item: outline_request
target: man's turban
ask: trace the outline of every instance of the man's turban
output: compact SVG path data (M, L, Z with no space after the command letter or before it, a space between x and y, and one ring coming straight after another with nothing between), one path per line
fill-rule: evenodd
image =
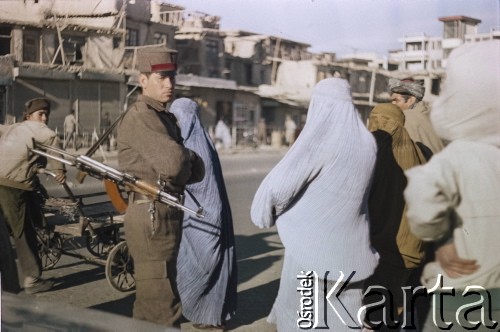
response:
M411 79L405 79L401 80L392 78L390 78L388 83L389 89L391 93L395 93L414 96L420 101L423 97L425 92L425 88L422 84Z

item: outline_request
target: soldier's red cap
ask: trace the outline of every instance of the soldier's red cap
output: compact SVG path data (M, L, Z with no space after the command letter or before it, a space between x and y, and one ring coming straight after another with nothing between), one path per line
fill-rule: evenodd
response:
M137 53L137 68L141 73L164 72L175 72L177 69L177 65L176 60L178 51L164 47L149 47L147 48L139 49Z

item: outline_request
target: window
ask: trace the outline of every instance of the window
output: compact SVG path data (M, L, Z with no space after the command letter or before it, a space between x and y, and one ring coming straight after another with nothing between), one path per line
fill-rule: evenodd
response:
M23 36L23 61L26 62L38 62L39 58L39 37L35 33L29 32L26 31Z
M6 55L10 54L11 33L11 28L9 27L0 27L0 55Z
M71 63L71 64L75 63L79 63L83 61L81 49L85 43L85 37L75 36L63 36L64 40L63 47L67 62Z
M114 37L113 40L113 49L115 49L119 48L122 40L122 38L118 37Z
M60 64L68 65L69 64L83 64L83 58L82 49L86 43L86 39L82 36L77 36L64 34L62 35L63 41L62 47L65 57L63 62L62 58L62 53L63 52L59 51L56 58L54 62ZM57 43L57 50L59 47L59 40Z
M435 95L439 95L440 91L440 86L441 80L438 78L434 78L436 79L432 79L431 92L431 94Z
M127 28L126 31L126 46L139 46L138 36L139 32L137 29L133 29Z
M415 51L422 50L422 44L420 43L408 43L407 46L407 51Z
M208 39L205 43L206 51L206 57L207 65L210 69L209 77L218 77L219 65L219 48L218 41L216 40L212 40Z
M245 64L245 82L246 84L251 85L253 80L252 79L252 64Z
M452 22L445 22L444 25L444 32L443 37L446 38L458 38L458 22L454 21L450 21Z

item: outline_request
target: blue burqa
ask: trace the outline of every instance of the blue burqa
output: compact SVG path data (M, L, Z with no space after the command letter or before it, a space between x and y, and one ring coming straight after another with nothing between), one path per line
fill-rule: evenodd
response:
M195 151L203 160L205 164L205 178L200 182L186 186L186 190L192 194L204 209L205 218L198 218L188 213L184 213L183 230L177 265L177 283L183 309L183 314L186 318L195 323L213 325L219 325L234 315L236 308L237 285L236 262L232 216L219 158L212 141L200 122L198 105L192 100L185 98L180 98L173 102L170 111L177 117L185 147ZM198 206L190 194L186 192L184 205L196 210Z

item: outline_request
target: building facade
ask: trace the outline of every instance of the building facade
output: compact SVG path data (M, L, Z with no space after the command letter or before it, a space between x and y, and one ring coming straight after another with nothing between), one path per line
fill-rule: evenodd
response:
M87 140L99 129L102 116L106 112L114 119L131 103L138 92L137 50L141 48L166 46L178 50L177 96L192 98L200 104L202 121L207 128L213 127L219 119L224 118L231 127L236 145L243 134L251 131L263 117L270 131L282 132L286 115L291 115L300 129L305 122L307 110L312 91L317 82L327 77L344 77L350 82L354 103L365 119L377 103L390 101L386 83L390 77L411 77L424 82L428 100L438 93L448 50L463 42L473 42L490 38L498 38L498 31L493 30L488 34L477 34L478 20L461 16L440 18L444 25L444 37L430 37L423 34L403 37L404 48L382 61L369 57L354 56L338 60L334 53L314 54L308 51L310 44L240 30L220 31L220 17L203 13L187 11L182 7L154 0L137 1L115 0L104 1L94 0L79 1L65 0L3 0L0 15L0 123L20 121L24 103L28 99L41 96L47 96L53 103L50 125L61 131L65 115L73 108L77 113L81 135Z

